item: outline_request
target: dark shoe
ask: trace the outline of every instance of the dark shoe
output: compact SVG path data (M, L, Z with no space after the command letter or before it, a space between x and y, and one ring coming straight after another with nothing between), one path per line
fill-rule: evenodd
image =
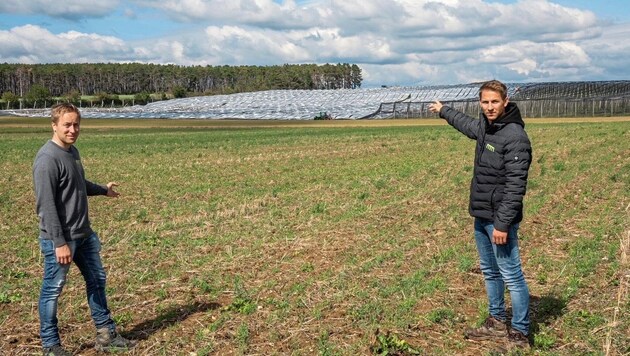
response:
M97 329L97 333L96 337L95 348L97 351L104 352L114 352L127 351L134 346L133 342L123 337L114 330L104 327L106 328Z
M505 322L500 321L489 315L484 322L480 327L467 329L464 334L465 338L467 339L479 341L484 340L488 340L500 338L503 338L507 336L507 327Z
M509 350L514 350L518 349L525 350L529 350L530 346L529 341L527 336L521 332L510 328L508 332L508 346Z
M43 355L46 356L72 356L72 354L71 353L66 351L61 345L55 345L55 346L43 348Z

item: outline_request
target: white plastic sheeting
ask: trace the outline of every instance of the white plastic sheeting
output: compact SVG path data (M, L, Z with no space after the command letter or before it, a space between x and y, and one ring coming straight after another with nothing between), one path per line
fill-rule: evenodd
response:
M83 116L87 118L155 118L178 119L188 118L197 119L287 119L310 120L324 112L333 118L347 119L405 117L405 112L400 111L406 109L416 117L421 117L426 114L426 103L438 100L449 102L477 101L480 82L461 85L413 87L398 87L363 89L317 90L278 90L176 99L156 102L143 106L139 105L121 108L81 107ZM537 83L507 83L510 98L518 102L543 99L560 100L582 100L588 98L627 98L630 94L630 81L601 81L597 82ZM50 109L0 111L0 115L27 116L50 116ZM524 112L528 108L523 103Z
M396 87L361 89L315 90L277 90L174 99L121 108L82 108L82 116L86 118L154 118L177 119L285 119L310 120L322 113L326 113L332 117L341 119L380 118L378 112L382 103L403 102L427 102L437 100L448 101L474 99L478 96L479 83L463 85L420 87ZM11 112L8 114L35 116L49 114L44 110L25 112Z
M126 108L106 110L102 109L83 109L83 116L90 118L108 117L113 118L152 118L189 119L286 119L309 120L324 112L335 118L356 119L367 117L378 111L381 103L409 101L460 100L474 98L478 92L478 85L463 86L404 88L342 89L338 90L278 90L176 99L151 103L143 106L134 106Z

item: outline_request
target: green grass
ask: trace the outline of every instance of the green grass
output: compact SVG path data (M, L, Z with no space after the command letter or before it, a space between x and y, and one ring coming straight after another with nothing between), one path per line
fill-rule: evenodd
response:
M465 342L462 331L486 317L485 294L472 236L472 221L467 212L468 186L472 169L474 143L446 125L399 125L380 122L348 123L279 123L125 120L85 120L78 144L88 179L102 183L118 181L121 198L90 197L90 220L103 241L102 256L107 269L109 304L124 334L140 340L136 354L237 354L352 355L403 347L438 354L488 354L493 346ZM520 240L523 264L532 297L532 332L535 351L548 355L601 354L608 335L616 352L627 353L630 348L627 317L612 323L616 306L624 316L630 312L627 293L620 303L617 292L627 287L628 262L622 259L622 242L627 239L630 172L630 121L546 124L539 120L527 125L534 151ZM31 176L32 161L39 147L52 136L47 120L0 118L0 335L0 349L12 353L38 353L37 301L42 274ZM92 341L93 334L80 274L74 267L58 308L65 344L76 353ZM374 340L375 331L392 337Z

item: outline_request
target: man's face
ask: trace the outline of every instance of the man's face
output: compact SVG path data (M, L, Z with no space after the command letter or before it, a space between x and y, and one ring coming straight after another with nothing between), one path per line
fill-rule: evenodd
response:
M59 145L67 149L73 144L75 143L79 135L80 127L80 121L79 116L73 112L69 112L62 115L59 119L57 123L51 123L54 131L53 137L53 141Z
M492 122L503 115L506 107L508 103L508 99L503 99L499 93L495 91L491 90L482 90L480 98L480 104L484 114L490 122Z

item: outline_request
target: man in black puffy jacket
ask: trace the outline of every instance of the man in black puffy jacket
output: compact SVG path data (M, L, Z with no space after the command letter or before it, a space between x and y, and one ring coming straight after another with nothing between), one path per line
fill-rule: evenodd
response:
M529 290L522 271L518 243L518 228L523 216L523 198L525 194L529 168L532 155L531 145L518 107L508 99L506 86L499 81L493 80L482 84L479 91L480 103L483 113L479 119L475 119L437 101L429 106L429 110L437 113L452 126L470 138L477 141L475 157L474 172L471 182L469 212L474 218L474 233L480 260L480 267L484 276L489 306L489 316L480 327L467 330L465 334L466 338L474 340L487 340L499 337L507 337L510 347L529 348L528 338L530 322L529 313ZM507 327L507 318L504 297L504 288L506 284L509 290L513 309L511 327Z

